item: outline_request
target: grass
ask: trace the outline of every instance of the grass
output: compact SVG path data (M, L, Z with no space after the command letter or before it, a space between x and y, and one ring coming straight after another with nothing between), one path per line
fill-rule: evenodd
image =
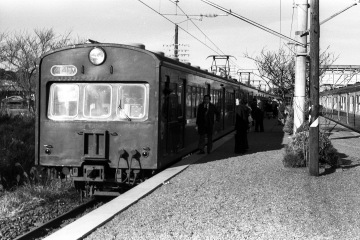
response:
M78 195L73 187L71 181L63 182L59 180L55 180L50 183L45 185L37 184L36 185L26 184L17 188L13 191L7 191L0 193L0 220L5 218L12 217L21 212L27 209L37 206L49 203L52 204L56 201L62 198L71 198L78 197Z

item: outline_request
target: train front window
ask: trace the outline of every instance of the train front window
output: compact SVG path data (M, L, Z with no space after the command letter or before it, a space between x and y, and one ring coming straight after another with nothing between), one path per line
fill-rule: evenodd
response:
M48 115L49 118L56 121L64 121L68 120L75 121L79 120L88 121L144 121L148 119L149 99L149 88L148 84L136 83L85 83L80 82L76 83L53 83L50 87Z
M117 114L121 119L125 119L129 120L136 119L138 120L146 118L147 101L146 103L146 88L144 84L120 84L118 91L118 101Z
M79 92L79 86L76 84L53 84L50 89L50 102L49 107L50 105L49 117L55 119L65 119L74 118L78 115Z
M83 112L85 117L92 118L105 118L111 115L111 107L112 89L110 85L104 84L90 84L84 87L84 110Z

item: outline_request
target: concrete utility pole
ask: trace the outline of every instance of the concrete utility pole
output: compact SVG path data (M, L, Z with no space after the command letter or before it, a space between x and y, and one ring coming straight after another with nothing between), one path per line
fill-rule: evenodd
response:
M175 36L174 55L175 58L178 58L178 26L179 25L175 24Z
M297 14L298 18L297 23L297 30L295 33L297 37L297 41L304 45L296 45L296 57L295 80L295 86L293 102L294 116L294 134L304 121L306 109L305 108L306 84L306 70L307 48L306 46L307 42L307 37L306 30L307 32L308 10L308 0L297 0Z
M310 86L311 114L309 136L309 174L312 176L319 176L319 111L319 41L320 35L319 12L319 0L311 0L310 9Z

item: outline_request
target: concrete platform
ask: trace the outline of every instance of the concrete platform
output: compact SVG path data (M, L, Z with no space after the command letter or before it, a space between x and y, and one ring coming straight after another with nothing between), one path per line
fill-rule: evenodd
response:
M93 231L93 230L102 225L124 210L135 203L140 199L149 194L157 188L167 183L167 181L186 169L190 165L207 155L200 155L194 154L187 157L170 167L135 187L95 210L77 220L45 238L47 240L70 240L81 239ZM213 146L213 151L233 137L233 133L230 134L215 142Z
M357 239L360 234L360 168L358 150L360 139L357 133L335 126L330 135L331 141L338 152L343 164L338 171L321 173L319 177L309 176L308 168L285 168L282 163L284 147L291 137L283 133L282 128L275 119L265 119L265 132L260 133L251 131L248 135L250 149L246 154L238 155L234 153L234 140L231 135L221 143L216 143L214 150L210 155L193 155L186 159L186 163L180 163L165 171L163 177L154 178L154 182L148 182L149 188L139 186L134 190L117 198L112 204L102 208L102 212L82 218L45 239L80 239L85 238L89 240L142 239L299 239ZM104 225L92 233L92 227ZM320 127L330 127L324 124Z

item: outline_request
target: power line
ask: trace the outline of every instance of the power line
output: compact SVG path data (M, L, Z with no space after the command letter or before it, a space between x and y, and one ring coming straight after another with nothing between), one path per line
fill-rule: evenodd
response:
M177 26L185 32L187 33L195 39L211 50L216 53L219 54L216 50L215 50L199 39L192 34L190 33L180 26ZM168 18L163 15L162 14L140 0L137 0L140 2L158 14L167 20L175 25L177 25L177 24Z
M196 24L195 24L191 18L189 18L189 15L184 12L180 6L179 7L176 1L176 3L171 0L168 0L171 2L177 6L175 7L178 7L181 11L192 23L205 37L206 38L220 51L223 55L227 55L210 39ZM230 62L235 66L240 69L240 67L235 63L237 62L235 62L230 59ZM218 54L217 51L216 53Z
M198 41L208 48L214 52L219 55L221 55L220 53L212 48L202 41L200 40L192 34L190 33L180 26L178 26L178 27ZM177 25L177 24L168 18L166 17L162 14L140 0L137 0L158 14L167 20L175 25ZM223 54L224 54L221 50L221 49L217 47L215 43L212 42L210 38L208 38L206 34L198 28L205 36L205 37L209 39L216 48ZM240 67L234 62L230 60L232 64L239 68L240 70ZM197 27L195 23L190 19L191 22ZM183 10L180 8L181 11L185 14Z
M223 53L224 56L225 54L211 39L196 25L190 17L189 19L189 15L184 12L178 5L171 0L168 0L177 6L187 18L188 19L193 23L193 24L205 37L206 38L222 53Z
M200 0L216 8L244 21L252 25L270 33L281 38L285 39L289 41L297 44L302 46L306 46L304 44L284 35L273 30L262 25L244 17L238 14L234 13L230 10L228 10L218 5L206 0Z

